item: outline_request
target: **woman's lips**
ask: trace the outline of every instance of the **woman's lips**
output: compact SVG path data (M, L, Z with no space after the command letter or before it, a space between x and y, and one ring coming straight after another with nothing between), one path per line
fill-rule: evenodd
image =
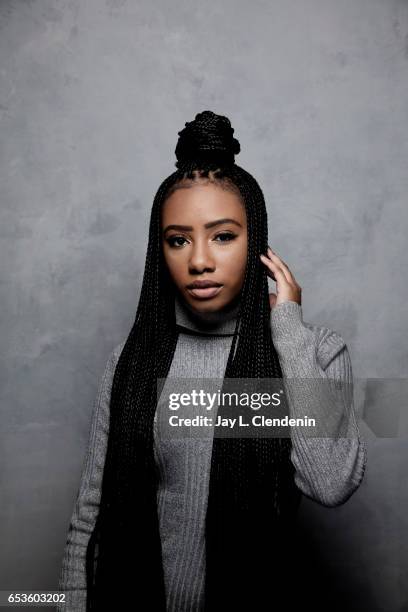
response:
M195 297L202 299L206 299L211 298L218 294L221 290L223 287L223 285L219 286L215 286L203 288L188 288L189 293Z

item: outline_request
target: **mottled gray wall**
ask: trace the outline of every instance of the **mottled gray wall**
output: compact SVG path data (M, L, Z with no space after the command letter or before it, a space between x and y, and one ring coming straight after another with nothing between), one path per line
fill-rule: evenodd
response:
M205 108L229 117L243 148L236 161L255 175L263 188L269 211L270 243L290 266L303 289L304 320L337 329L348 342L356 378L408 377L406 242L407 230L408 2L404 0L271 0L202 2L106 0L0 0L1 240L1 506L0 589L56 589L68 524L78 486L96 387L109 352L131 330L142 278L152 197L162 179L173 171L177 132ZM302 514L315 543L345 590L357 609L397 611L408 610L407 438L380 439L361 423L369 448L369 462L363 485L345 506L328 510L304 499ZM393 402L392 395L381 407L386 413Z

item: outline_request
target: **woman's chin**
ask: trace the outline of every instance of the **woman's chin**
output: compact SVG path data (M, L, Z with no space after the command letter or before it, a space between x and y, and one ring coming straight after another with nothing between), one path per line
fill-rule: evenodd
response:
M232 300L226 301L224 296L219 295L219 294L211 298L205 299L193 298L195 297L189 294L184 296L184 299L190 309L194 312L198 314L208 314L218 312L223 309L227 309L232 302Z

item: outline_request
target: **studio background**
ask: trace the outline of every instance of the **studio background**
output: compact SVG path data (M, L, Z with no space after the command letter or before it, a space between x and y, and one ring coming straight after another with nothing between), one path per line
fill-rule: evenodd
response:
M302 287L303 320L339 331L349 347L355 379L379 379L378 385L360 385L355 406L361 416L369 413L371 402L383 417L405 407L403 394L394 392L393 379L408 379L406 258L408 159L408 3L404 0L310 0L189 2L98 0L0 0L0 164L2 179L0 221L1 376L0 487L0 590L56 590L67 531L78 488L97 386L110 351L128 335L134 320L142 281L152 200L160 182L174 170L177 131L204 109L229 116L242 149L235 161L254 175L264 192L269 218L269 243L288 264ZM308 536L305 564L317 558L315 581L318 586L323 566L350 610L399 612L408 610L408 497L407 482L408 448L406 436L381 437L362 420L359 427L368 447L368 464L362 486L344 506L327 509L303 497L300 520Z

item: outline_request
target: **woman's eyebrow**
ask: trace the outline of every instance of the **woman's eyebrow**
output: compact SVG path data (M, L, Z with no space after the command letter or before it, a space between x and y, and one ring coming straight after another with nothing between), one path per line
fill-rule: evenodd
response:
M233 219L229 218L224 218L218 220L209 222L204 225L205 229L211 228L223 224L228 223L232 223L242 228L242 225L237 221ZM171 229L185 231L193 231L193 226L188 226L172 224L166 227L163 231L163 235L166 232Z

